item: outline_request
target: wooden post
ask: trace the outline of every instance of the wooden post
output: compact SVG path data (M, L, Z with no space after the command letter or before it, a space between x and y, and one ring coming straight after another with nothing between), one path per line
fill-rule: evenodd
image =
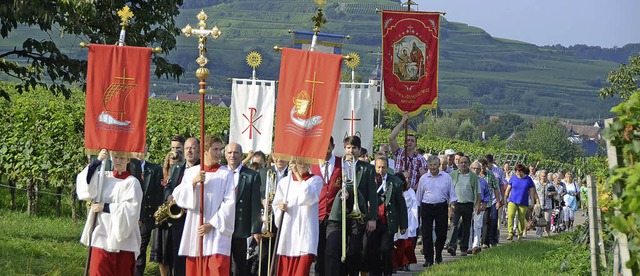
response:
M599 249L598 244L600 243L600 239L598 231L597 204L597 195L596 188L593 182L593 178L590 174L587 177L587 186L589 191L588 200L588 207L589 231L590 243L591 275L596 276L600 275L599 258Z
M613 267L613 275L631 276L632 274L631 270L625 266L625 263L629 261L630 257L628 246L628 240L626 234L622 233L616 231L614 240ZM606 142L607 148L607 157L610 171L618 166L618 153L616 147L612 145L608 139ZM619 185L615 185L612 189L612 196L614 200L618 198L618 196L621 192ZM608 128L614 123L614 118L605 119L605 127ZM614 210L615 216L620 215L620 210Z

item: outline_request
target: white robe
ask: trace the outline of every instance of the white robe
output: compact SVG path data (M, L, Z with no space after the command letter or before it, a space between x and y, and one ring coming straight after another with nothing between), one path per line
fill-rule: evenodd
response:
M114 177L112 171L106 171L104 175L100 200L103 203L109 203L110 213L103 212L98 213L96 226L91 237L91 246L103 249L108 252L130 251L135 253L136 259L139 254L141 243L141 239L138 221L140 216L140 211L143 194L139 181L133 176L129 176L125 179L119 179ZM90 184L86 183L88 169L88 165L77 177L76 182L76 191L79 199L86 201L95 198L98 193L99 170L96 171L91 178ZM90 212L81 237L81 243L89 246L89 237L95 216Z
M315 175L305 181L294 181L291 175L280 180L277 186L276 193L272 205L274 212L275 223L279 222L283 213L279 208L280 202L288 202L286 211L281 225L277 225L279 229L280 235L277 254L285 256L294 257L311 254L316 255L317 251L319 231L318 210L319 197L322 187L323 181L321 177Z
M405 234L402 234L398 231L395 235L395 239L394 240L411 238L417 236L418 220L418 203L414 189L409 189L403 192L403 196L405 200L407 209L408 221L408 226Z
M205 177L204 188L204 223L210 223L214 228L203 236L203 256L210 256L214 254L219 254L230 256L231 244L231 239L234 228L235 216L235 203L233 175L226 167L221 167L215 172L207 172ZM181 184L176 187L173 192L173 197L178 206L187 209L186 219L179 250L179 255L184 256L195 257L199 256L198 247L199 238L197 232L200 219L199 207L200 189L200 182L193 188L192 181L200 171L200 166L195 166L185 170Z

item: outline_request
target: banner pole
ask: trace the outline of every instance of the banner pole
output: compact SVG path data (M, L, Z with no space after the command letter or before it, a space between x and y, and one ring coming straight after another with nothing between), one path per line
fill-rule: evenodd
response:
M118 41L116 46L124 46L124 44L126 33L126 27L128 26L130 18L132 18L133 14L130 10L128 6L125 5L122 9L117 12L121 20L121 28ZM92 255L92 236L98 221L98 214L91 211L91 204L88 209L93 220L91 228L89 232L88 243L88 251L86 260L85 265L84 275L90 275L90 266ZM102 160L100 166L97 191L96 197L90 203L97 203L101 202L101 196L104 179L104 176L106 168L106 160Z

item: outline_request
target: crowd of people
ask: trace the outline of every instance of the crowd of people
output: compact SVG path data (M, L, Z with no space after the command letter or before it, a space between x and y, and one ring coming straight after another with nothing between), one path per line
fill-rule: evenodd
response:
M586 193L573 179L571 173L537 171L535 166L516 164L512 172L509 164L499 167L490 153L477 160L450 149L438 156L418 153L416 135L408 134L402 148L396 138L409 117L406 113L390 135L390 143L379 145L377 152L369 157L358 135L344 138L344 156L334 156L334 139L330 139L325 159L314 162L299 157L289 161L270 157L261 152L244 152L242 146L232 141L226 144L218 137L206 136L201 150L199 139L175 135L161 166L144 160L144 155L132 157L104 150L77 176L77 193L81 200L93 200L81 241L91 247L91 275L142 275L146 267L147 247L151 247L149 261L158 263L161 275L310 275L312 266L316 275L390 275L399 270L409 271L410 264L417 263L416 247L421 245L426 267L441 263L443 250L452 256L474 254L498 244L500 225L507 223L508 241L525 239L534 217L537 237L572 228L575 214ZM163 203L176 205L187 214L157 223L153 215ZM110 154L114 170L97 174L101 161L109 160ZM204 151L204 159L200 160L200 150Z

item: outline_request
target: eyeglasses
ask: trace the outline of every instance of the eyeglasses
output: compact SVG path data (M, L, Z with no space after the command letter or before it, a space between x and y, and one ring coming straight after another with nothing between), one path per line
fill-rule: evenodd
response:
M482 168L478 167L471 167L471 169L475 170L479 170Z

